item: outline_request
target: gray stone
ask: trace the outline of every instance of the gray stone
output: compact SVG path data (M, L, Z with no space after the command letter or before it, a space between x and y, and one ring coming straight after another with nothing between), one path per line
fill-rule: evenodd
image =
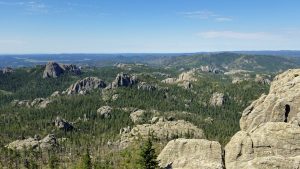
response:
M179 169L223 169L224 167L222 156L222 151L221 146L218 142L201 139L177 139L169 142L158 156L159 163L160 167L164 168Z

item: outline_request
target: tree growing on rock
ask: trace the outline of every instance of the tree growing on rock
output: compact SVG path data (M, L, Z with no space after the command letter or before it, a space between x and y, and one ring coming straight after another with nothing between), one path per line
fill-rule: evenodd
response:
M141 147L140 158L138 162L141 168L142 169L155 169L159 168L158 165L158 161L156 160L157 156L153 147L153 142L152 144L151 138L148 138L144 145Z

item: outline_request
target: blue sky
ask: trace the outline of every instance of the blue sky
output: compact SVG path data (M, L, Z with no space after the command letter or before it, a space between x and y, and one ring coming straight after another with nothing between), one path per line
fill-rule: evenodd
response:
M236 50L300 50L300 27L300 0L294 0L168 0L26 0L0 0L0 53L112 53L167 52L190 52Z

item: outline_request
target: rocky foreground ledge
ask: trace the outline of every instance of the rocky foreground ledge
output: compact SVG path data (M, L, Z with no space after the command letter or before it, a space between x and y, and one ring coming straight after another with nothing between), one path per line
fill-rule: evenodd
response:
M285 72L275 77L271 85L270 91L268 95L263 95L257 100L252 103L243 113L240 123L241 130L234 135L226 146L223 152L219 143L217 142L200 139L179 139L170 141L162 151L158 157L161 167L171 169L220 169L224 168L229 169L300 169L300 75L300 69L293 69Z

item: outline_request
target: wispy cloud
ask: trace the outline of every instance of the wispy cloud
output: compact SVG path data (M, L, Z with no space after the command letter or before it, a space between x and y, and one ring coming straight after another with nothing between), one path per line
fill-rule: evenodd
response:
M198 11L184 12L179 13L185 17L190 18L206 20L213 20L219 22L226 22L234 20L230 17L226 16L224 16L217 14L214 12L206 10L202 10Z
M207 31L205 32L201 32L197 34L199 36L203 38L210 39L216 39L220 38L225 39L233 39L250 40L261 40L272 39L276 38L276 35L264 32L246 32L228 31Z
M48 13L49 9L49 7L45 4L42 2L38 0L33 0L29 1L22 1L16 2L4 1L0 1L0 6L16 6L24 9L26 12L31 13Z
M234 20L233 19L229 17L219 17L215 18L215 21L220 22L226 22Z

